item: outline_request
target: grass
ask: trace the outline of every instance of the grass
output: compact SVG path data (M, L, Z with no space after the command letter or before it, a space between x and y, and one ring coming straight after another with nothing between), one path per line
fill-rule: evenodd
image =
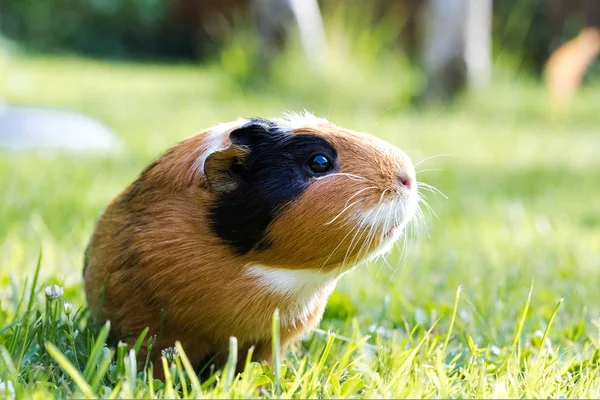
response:
M111 63L73 58L12 55L0 57L0 97L15 104L37 104L78 110L96 116L118 130L125 150L112 154L0 153L0 397L212 397L231 398L272 397L299 398L482 397L596 398L600 396L600 212L598 193L600 186L599 86L586 89L570 110L552 110L546 102L544 90L531 80L499 73L494 86L484 93L467 97L451 108L418 113L406 107L406 95L418 85L418 75L392 54L377 62L349 57L338 44L334 58L321 73L303 71L297 56L286 54L275 67L270 81L252 85L240 70L232 74L229 63L240 48L226 48L221 61L202 66ZM383 262L369 264L344 277L329 302L321 327L287 352L274 368L230 357L228 366L206 381L198 382L181 347L165 355L166 380L159 381L135 359L136 349L106 347L107 327L87 327L81 277L82 253L100 211L148 162L180 139L213 124L244 116L274 116L286 109L308 108L338 124L382 136L405 150L416 161L435 156L419 165L419 178L441 189L449 198L427 195L436 215L428 218L426 231L415 240L404 255L397 249ZM234 376L232 364L245 364L244 374Z

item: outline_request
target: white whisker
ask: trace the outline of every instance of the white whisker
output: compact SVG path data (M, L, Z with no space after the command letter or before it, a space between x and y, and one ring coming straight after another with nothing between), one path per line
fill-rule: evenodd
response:
M353 250L356 245L357 244L353 244L356 239L356 237L360 234L365 231L366 227L363 227L359 226L359 228L354 236L351 241L346 252L343 260L341 266L341 273L343 273L346 263L347 259L349 255Z
M450 154L438 154L440 155L436 155L428 157L414 164L414 168L418 167L420 165L426 161L440 157L454 157L454 155Z
M433 168L435 169L431 169L419 170L415 171L416 174L418 174L426 172L437 172L444 171L444 169L442 168Z
M349 205L348 206L348 202L361 193L367 190L373 189L377 189L377 187L373 186L369 186L371 187L364 188L358 191L347 199L346 203L344 204L345 208L332 219L324 225L328 225L332 223L340 217L343 213L349 209L354 205L366 199L360 199L356 201Z
M442 191L431 185L421 181L416 183L418 187L428 191L435 194L435 193L439 194L445 198L445 199L449 199L448 198Z
M333 255L346 239L346 238L356 230L359 230L360 228L361 227L357 225L349 231L334 249L328 257L320 268L319 271L321 271Z
M419 235L422 236L424 231L428 238L431 238L430 235L425 217L424 213L423 213L422 209L419 209L417 216L416 223L419 229Z
M319 180L329 179L338 176L347 177L351 179L360 181L365 182L369 182L370 180L366 178L362 177L358 175L347 173L333 173L320 177L314 179Z
M349 209L353 206L362 201L364 201L364 199L359 199L347 206L341 211L331 220L329 222L325 223L325 225L329 225L338 219L345 211Z
M432 208L427 202L425 199L421 198L419 199L419 203L423 204L428 210L431 214L433 214L439 221L439 217L438 216Z
M357 260L358 260L362 259L362 255L367 252L370 248L373 241L377 226L375 225L371 225L366 237L364 241L357 254ZM383 205L382 204L379 208L376 218L381 211L383 207Z
M365 188L364 188L356 192L356 193L349 197L345 204L346 206L348 203L348 202L361 193L367 190L372 189L376 189L378 188L374 186L370 186Z

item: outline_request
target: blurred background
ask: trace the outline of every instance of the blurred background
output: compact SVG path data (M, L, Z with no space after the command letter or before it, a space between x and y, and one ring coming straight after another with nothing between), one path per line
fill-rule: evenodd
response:
M80 0L67 4L61 1L3 0L0 18L0 29L7 40L14 41L28 50L57 54L78 54L99 59L128 59L143 62L182 62L206 64L218 60L223 68L242 84L270 78L270 68L279 55L300 39L305 56L304 65L320 70L335 57L365 59L376 66L387 56L399 72L405 63L418 67L425 74L407 82L405 90L412 96L430 101L453 96L465 87L481 87L490 81L492 63L523 73L540 76L547 65L549 73L548 83L553 91L574 91L599 49L600 5L594 0L477 1L473 0L375 0L364 3L356 1L310 0L137 0L125 2L114 0ZM568 40L573 41L562 50L564 60L557 53L549 66L550 55Z
M496 343L510 339L516 316L533 282L534 329L551 313L557 299L564 296L569 313L561 318L565 329L600 316L597 283L600 277L600 111L599 65L594 61L600 49L600 0L219 0L43 0L0 0L0 252L1 286L15 285L32 270L42 248L44 278L64 284L83 302L80 286L82 254L98 214L149 162L179 140L212 125L242 116L274 117L287 110L309 110L342 126L379 135L405 150L420 165L418 178L439 188L447 197L426 194L433 211L408 237L410 244L403 258L399 250L384 263L371 265L344 279L328 307L327 321L346 321L352 315L369 322L383 314L395 325L404 320L425 322L451 309L457 286L464 285L467 300L458 322Z

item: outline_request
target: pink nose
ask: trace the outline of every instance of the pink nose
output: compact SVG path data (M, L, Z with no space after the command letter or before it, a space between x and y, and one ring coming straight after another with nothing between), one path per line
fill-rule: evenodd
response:
M398 179L398 180L401 186L405 187L408 189L410 189L413 183L412 179L407 175L402 173Z

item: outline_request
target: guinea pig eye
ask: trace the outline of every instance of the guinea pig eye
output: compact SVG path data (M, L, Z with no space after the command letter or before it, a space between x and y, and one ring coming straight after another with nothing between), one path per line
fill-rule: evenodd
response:
M321 155L317 155L312 157L308 164L308 167L311 172L315 174L321 174L326 172L332 169L332 164L327 157Z

